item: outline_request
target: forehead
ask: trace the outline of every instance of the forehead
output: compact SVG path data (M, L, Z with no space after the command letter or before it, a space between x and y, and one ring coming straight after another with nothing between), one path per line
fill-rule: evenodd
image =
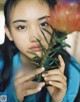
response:
M35 19L40 18L40 17L49 15L50 8L49 7L47 3L45 2L41 2L38 0L29 0L31 1L27 0L22 0L16 4L17 5L13 7L11 12L10 15L11 20L14 20L19 18L24 19Z

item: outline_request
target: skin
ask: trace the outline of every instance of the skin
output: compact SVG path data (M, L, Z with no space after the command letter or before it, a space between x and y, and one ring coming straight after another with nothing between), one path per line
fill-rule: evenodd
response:
M16 45L20 52L20 56L22 63L23 63L27 64L27 68L22 68L15 76L15 80L14 84L16 92L17 97L20 102L22 102L24 99L24 97L29 95L34 94L40 91L47 81L51 86L47 87L48 90L52 98L52 101L57 102L61 102L63 99L66 92L67 87L66 82L66 77L64 76L65 64L61 56L59 54L58 58L60 62L60 66L58 69L47 71L47 73L43 73L42 75L45 80L45 82L35 82L31 80L36 76L34 75L44 72L44 70L46 69L42 68L35 69L35 67L34 65L30 63L30 59L33 58L33 55L30 54L26 51L30 51L30 47L34 45L37 45L36 38L35 40L34 36L40 40L47 50L48 46L44 39L44 38L40 30L40 29L44 28L52 32L49 25L47 23L46 17L50 17L49 10L50 12L50 9L46 3L42 3L42 4L37 0L33 0L27 1L29 0L22 0L24 1L20 1L16 6L11 9L10 18L10 28L8 28L5 24L5 28L6 34L10 41L14 41L15 45ZM45 32L44 32L49 42L50 40L50 35ZM40 56L41 56L41 51L37 51L36 53ZM32 70L33 68L33 72Z

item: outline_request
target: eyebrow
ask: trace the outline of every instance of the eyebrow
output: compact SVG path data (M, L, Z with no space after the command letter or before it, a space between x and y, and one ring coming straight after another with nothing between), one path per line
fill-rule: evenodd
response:
M18 19L20 20L16 20L11 23L23 22L27 22L28 21L24 20Z
M44 16L37 19L40 20L47 18L50 18L50 16Z
M11 23L23 22L24 22L24 23L28 21L26 20L18 19L20 20L16 20ZM37 19L40 20L47 18L50 18L50 16L44 16Z

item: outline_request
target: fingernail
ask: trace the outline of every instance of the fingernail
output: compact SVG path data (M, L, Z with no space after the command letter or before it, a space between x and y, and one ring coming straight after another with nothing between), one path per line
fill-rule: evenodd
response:
M41 88L41 87L39 87L38 89L40 92Z
M42 78L43 77L46 75L42 74Z
M46 76L44 79L47 80Z
M52 84L52 81L49 81L49 84Z
M48 74L47 70L46 72L45 70L42 75L43 77Z
M42 85L43 86L46 84L43 82Z
M42 70L45 70L44 66L43 68L42 66Z
M61 58L61 55L58 56Z

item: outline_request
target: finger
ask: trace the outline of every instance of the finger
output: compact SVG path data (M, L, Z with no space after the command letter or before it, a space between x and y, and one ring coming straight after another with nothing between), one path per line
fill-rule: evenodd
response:
M24 96L34 94L40 91L45 84L44 82L40 83L35 82L34 81L35 85L31 85L31 88L24 89L24 93L23 91L24 95ZM26 87L27 82L25 85ZM29 87L29 86L28 85L28 87Z
M27 74L27 73L31 71L31 70L24 67L23 68L19 70L16 74L16 76L15 78L23 77L22 76Z
M16 89L16 94L21 101L24 98L24 93L25 93L25 91L27 91L27 94L25 94L25 95L29 95L33 93L35 93L39 91L39 89L41 89L45 84L44 82L34 82L34 81L24 82L24 83L20 84L19 85L15 86L15 89ZM29 91L29 90L33 90L33 91ZM34 90L35 89L35 90ZM28 91L29 91L29 92ZM22 101L21 102L22 102Z
M32 73L35 74L35 75L40 73L44 71L45 69L43 66L42 68L38 68L33 70L34 71L29 70L28 69L26 73L26 69L22 69L16 73L16 77L14 78L18 78L23 76L24 75L28 74L32 74ZM31 73L30 73L30 72L31 72Z
M55 70L44 71L42 75L44 77L51 75L62 75L62 72L58 69L53 69Z
M37 69L36 69L27 73L27 74L15 79L16 83L19 84L29 80L31 78L38 74L43 72L45 69L43 68L39 68Z
M41 73L46 69L43 67L41 68L37 68L36 70L32 71L33 76Z
M37 93L37 92L41 91L41 88L36 88L36 89L24 90L23 92L24 96L26 96Z
M31 81L27 82L24 82L22 85L22 89L33 89L39 87L43 87L45 84L45 82L38 82Z
M49 80L49 84L55 87L63 90L66 89L67 85L68 84L64 85L63 83L50 81Z
M63 83L65 86L66 84L66 77L64 76L58 75L56 76L55 74L54 76L50 76L44 77L45 81L53 81Z
M60 68L58 69L60 69L63 74L65 69L65 64L63 59L61 55L58 55L58 57L60 64Z
M23 99L24 97L29 95L34 94L38 92L43 88L41 87L36 87L38 88L28 89L22 90L18 90L17 95L19 95L19 100L24 100ZM19 101L21 102L23 101ZM21 93L21 94L20 95L20 93Z

